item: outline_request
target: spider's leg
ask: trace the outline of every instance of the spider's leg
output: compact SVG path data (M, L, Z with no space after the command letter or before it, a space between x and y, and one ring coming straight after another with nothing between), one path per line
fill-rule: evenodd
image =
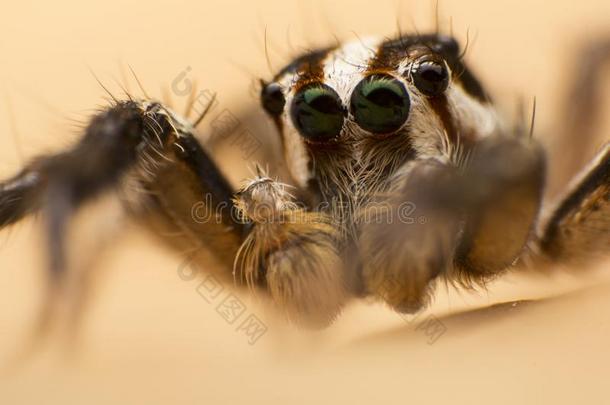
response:
M337 245L339 239L338 228L326 215L302 210L286 190L286 186L267 177L262 176L253 180L237 194L237 205L242 217L250 222L252 230L238 253L235 265L235 278L253 287L260 287L267 291L280 310L293 322L309 327L318 327L327 325L337 316L346 298L346 289L342 263L338 254Z
M140 201L151 194L172 219L198 233L226 233L235 235L232 251L236 251L241 241L243 226L232 219L232 189L220 171L192 134L193 128L184 124L159 103L127 101L119 103L95 116L86 129L83 138L71 149L62 153L38 158L16 176L0 185L0 227L13 223L30 213L40 210L45 214L51 250L51 269L53 274L58 274L64 266L63 253L63 236L69 217L84 203L108 190L117 189L125 194L128 200L134 195ZM204 202L216 208L224 207L220 214L208 221L193 222L193 206L198 202ZM214 237L205 237L215 251L223 245L214 246Z
M360 241L363 260L363 277L369 292L381 297L399 312L413 312L425 305L430 295L430 282L440 275L467 285L475 281L483 281L511 265L520 254L527 242L540 205L544 172L544 160L540 149L527 139L495 137L483 141L474 148L469 164L461 170L434 160L418 160L408 172L402 195L392 197L387 203L385 213L373 221L368 217L361 231ZM408 217L401 216L401 207L412 206L412 214Z
M604 80L610 67L610 37L605 37L582 48L581 52L572 58L574 67L569 70L569 76L573 79L569 82L564 99L561 114L564 120L559 120L550 149L550 183L548 187L551 195L555 196L562 191L569 180L576 175L579 171L593 155L601 143L599 128L605 116L604 103Z
M563 197L546 224L541 237L540 247L545 256L553 260L583 260L603 256L607 257L610 253L610 143L606 143L602 150L586 169L576 178L569 190Z
M37 337L47 332L50 320L56 318L60 305L58 300L71 300L66 292L67 280L66 274L68 258L65 249L67 228L72 215L80 206L119 183L124 174L137 162L138 157L137 148L146 141L145 115L140 105L134 102L126 102L117 104L95 116L88 125L82 138L73 148L64 152L37 158L16 176L0 185L0 225L5 226L16 222L28 214L41 211L44 215L48 249L49 287L45 303L36 328Z
M147 101L118 102L95 116L90 122L79 142L71 149L55 155L40 157L27 166L20 174L0 185L0 225L4 226L15 222L29 213L40 211L44 216L49 252L50 295L40 325L44 328L54 316L55 301L64 299L67 287L70 253L67 249L66 239L71 220L81 207L95 198L114 191L121 197L121 202L131 213L152 205L163 209L153 212L170 214L169 209L162 210L176 202L182 202L183 206L177 205L171 213L180 212L189 200L188 214L190 219L193 204L204 199L205 194L210 195L209 205L227 201L232 208L231 189L219 170L197 142L192 134L193 128L160 104ZM224 214L222 221L211 220L197 226L196 230L234 235L228 238L233 242L232 251L236 252L242 238L240 223L227 223L230 214ZM208 241L212 250L218 251L226 246L227 238ZM183 198L172 194L184 191L191 192ZM197 198L188 199L197 193Z
M123 175L138 161L137 147L146 139L145 131L146 119L140 106L132 102L119 103L94 117L88 126L83 137L71 150L53 155L38 158L31 163L18 175L0 185L0 226L5 226L13 223L30 213L41 210L46 214L46 225L51 251L50 269L52 275L58 276L64 267L63 240L65 227L69 217L77 207L118 183Z
M176 141L169 156L172 160L157 167L154 177L146 181L146 187L153 197L153 221L148 224L154 226L161 225L161 234L168 234L166 241L182 251L187 250L190 261L200 263L205 260L207 271L215 267L209 263L211 258L215 259L225 277L230 278L235 256L248 231L244 224L238 220L233 201L234 191L206 151L192 134L183 134Z

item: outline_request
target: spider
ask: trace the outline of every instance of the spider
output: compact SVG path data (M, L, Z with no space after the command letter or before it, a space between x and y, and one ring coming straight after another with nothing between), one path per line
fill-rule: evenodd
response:
M90 120L80 141L65 152L36 158L19 173L0 184L0 227L5 227L41 210L49 245L49 277L54 297L60 295L69 278L66 233L73 214L96 197L114 190L128 215L140 219L155 233L176 235L166 240L176 247L206 250L204 262L226 281L269 297L271 304L295 324L314 327L328 326L351 298L374 297L403 313L417 312L430 301L437 279L475 288L516 265L588 260L607 255L610 245L610 144L606 142L594 159L576 177L557 204L543 203L546 171L545 154L524 118L511 127L501 119L485 89L463 60L463 53L456 39L438 33L401 35L393 39L364 38L305 53L260 85L261 106L277 131L283 154L282 182L261 169L237 191L233 189L214 161L209 148L195 137L195 125L163 104L147 98L116 100ZM572 143L590 142L584 127L595 112L583 109L595 94L595 84L578 82L581 90L573 103L581 113L569 126ZM593 78L610 53L610 44L600 44L589 55L594 63L583 63L582 78ZM194 219L194 206L215 213L204 221Z

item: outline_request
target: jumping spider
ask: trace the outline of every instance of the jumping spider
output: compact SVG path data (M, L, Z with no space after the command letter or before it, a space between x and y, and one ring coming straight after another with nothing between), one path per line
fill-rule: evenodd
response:
M217 269L228 281L269 295L272 303L292 321L303 325L324 326L335 320L348 298L374 296L400 312L415 312L427 304L434 280L442 278L468 286L477 286L518 263L545 263L562 260L580 260L608 254L610 243L610 144L606 143L591 164L581 172L557 206L541 216L545 174L545 154L531 134L530 126L519 123L511 128L503 124L483 86L463 61L460 48L453 38L438 34L402 35L392 40L364 39L313 51L299 57L262 85L261 104L276 127L284 154L286 185L261 172L236 193L212 159L208 148L196 139L194 125L158 101L147 99L117 100L91 119L81 140L69 151L36 159L15 176L0 185L0 228L42 210L50 245L49 269L54 290L60 292L67 277L66 228L77 209L102 193L116 190L128 215L143 219L154 231L178 235L172 240L177 247L206 248ZM193 221L192 208L204 198L208 207L227 206L209 221ZM581 73L592 77L610 51L605 44L604 56ZM401 210L406 202L414 209L415 221L401 220ZM573 126L573 142L588 142L577 121ZM573 103L583 103L593 95L586 91ZM592 119L585 112L580 120Z

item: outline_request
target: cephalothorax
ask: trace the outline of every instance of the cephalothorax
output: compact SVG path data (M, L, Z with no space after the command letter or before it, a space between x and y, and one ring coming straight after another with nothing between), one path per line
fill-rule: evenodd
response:
M172 241L181 248L209 250L217 272L233 282L268 294L276 307L297 323L317 326L330 324L350 297L372 296L383 300L399 312L414 312L426 305L435 279L444 278L467 286L487 281L526 256L535 261L586 259L610 252L610 147L607 143L542 225L538 225L545 180L545 157L527 125L506 126L499 118L485 90L465 64L456 40L439 34L403 36L393 40L364 39L305 54L277 73L261 90L261 104L275 124L280 137L288 186L262 173L235 192L194 135L194 126L160 103L149 100L116 101L92 119L82 140L70 151L37 159L19 174L0 185L0 227L10 224L35 211L44 210L51 248L50 268L54 285L61 286L66 276L64 234L70 217L79 206L103 192L117 189L129 214L146 218L149 226L178 234ZM192 215L195 204L217 214L204 221L195 221Z

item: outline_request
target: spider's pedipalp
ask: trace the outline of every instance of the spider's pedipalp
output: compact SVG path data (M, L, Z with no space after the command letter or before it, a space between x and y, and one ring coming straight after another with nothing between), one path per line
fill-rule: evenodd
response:
M460 218L458 206L449 202L452 193L448 192L451 185L457 178L457 173L454 168L445 165L434 159L427 159L414 162L400 189L388 199L367 206L358 216L362 226L358 242L361 258L363 262L362 276L365 289L368 293L382 299L397 311L405 313L416 312L428 303L431 292L431 282L444 273L451 261L451 255L455 246Z
M508 137L491 137L476 145L468 162L461 168L432 159L413 162L408 170L401 189L380 205L371 204L363 211L364 221L360 235L360 248L363 259L363 277L367 290L383 299L395 309L402 312L414 312L426 304L431 292L430 283L438 276L443 276L455 283L470 286L474 283L482 283L509 267L521 254L530 238L532 229L539 211L544 173L544 158L539 147L528 139ZM408 207L411 215L405 217Z
M534 227L540 210L546 167L544 155L541 148L535 141L520 136L488 138L475 147L464 174L461 193L465 196L466 222L455 254L453 274L458 280L468 284L472 281L484 281L512 265L521 254L533 235Z
M298 206L283 185L263 176L250 182L236 195L236 203L242 218L251 224L252 229L237 255L234 270L236 280L244 282L252 287L259 286L267 290L276 305L294 323L309 327L327 326L337 316L347 298L344 270L336 245L339 235L337 228L326 215L305 211Z

